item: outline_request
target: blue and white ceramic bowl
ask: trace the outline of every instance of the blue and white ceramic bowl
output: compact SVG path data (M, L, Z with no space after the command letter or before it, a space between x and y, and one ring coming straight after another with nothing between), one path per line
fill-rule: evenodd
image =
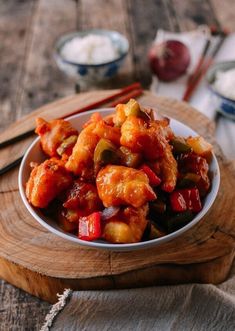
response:
M218 111L225 116L231 119L235 120L235 100L226 97L219 93L213 86L218 71L226 71L235 68L235 61L228 61L226 62L222 62L214 64L208 71L207 76L207 81L212 94L212 99L216 110Z
M114 76L118 71L124 61L129 49L129 43L126 37L115 31L94 29L80 32L76 32L65 35L60 38L56 43L54 56L57 64L62 71L69 75L90 83L94 83L103 81ZM82 64L69 61L64 58L61 53L61 50L65 44L67 42L76 37L84 37L91 34L96 35L100 35L108 37L115 46L118 51L119 55L117 58L112 61L104 63L98 64Z

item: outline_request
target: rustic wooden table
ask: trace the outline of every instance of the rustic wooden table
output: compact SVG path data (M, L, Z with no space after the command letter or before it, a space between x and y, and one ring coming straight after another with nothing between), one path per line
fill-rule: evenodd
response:
M146 52L155 35L158 28L176 31L188 30L194 28L199 24L210 24L226 26L230 31L235 31L235 11L231 10L234 6L234 0L190 0L108 0L74 0L24 0L0 0L0 108L0 129L3 129L18 118L43 104L61 97L74 93L75 82L61 73L57 68L53 60L53 46L56 40L60 35L70 31L92 28L103 28L116 30L126 35L130 41L131 47L126 63L117 79L110 81L106 88L113 88L120 87L134 81L139 80L147 89L151 82L151 74L147 64ZM39 329L50 306L49 304L27 294L0 280L0 331L13 330L35 330Z

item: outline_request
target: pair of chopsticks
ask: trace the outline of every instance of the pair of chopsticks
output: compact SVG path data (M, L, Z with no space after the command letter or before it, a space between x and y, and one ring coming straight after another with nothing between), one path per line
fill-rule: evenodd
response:
M212 31L212 35L219 36L219 40L211 52L210 51L211 41L209 37L206 42L201 55L194 71L190 76L187 82L186 90L185 91L182 99L185 101L189 101L191 97L208 70L211 65L213 64L215 57L221 48L228 33L227 31L214 31L216 30Z
M61 119L67 118L67 117L93 109L99 108L103 106L108 107L114 107L120 103L124 103L128 102L130 98L135 98L141 95L144 92L140 83L136 82L126 87L115 93L96 102L90 104L82 108L80 108L74 111L69 113L65 116L60 118ZM29 130L22 133L14 137L1 142L0 145L0 149L8 146L14 143L16 143L34 134L34 128L33 130ZM0 176L10 170L21 162L23 156L22 156L0 169Z
M106 107L114 107L119 103L123 103L127 102L130 98L134 98L140 96L143 92L143 90L140 83L137 82L132 84L109 96L100 100L97 102L92 103L87 106L78 109L70 113L66 114L66 116L59 118L62 119L80 113L106 105ZM33 134L34 134L34 128L33 130L29 130L24 132L23 133L12 138L4 141L0 143L0 149L7 146L22 140L23 139Z

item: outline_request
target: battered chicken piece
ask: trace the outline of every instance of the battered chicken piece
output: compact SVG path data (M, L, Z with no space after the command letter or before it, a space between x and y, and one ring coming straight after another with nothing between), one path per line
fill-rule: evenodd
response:
M90 124L100 122L98 121L102 120L102 118L99 112L96 112L92 114L88 121L84 123L82 127L85 128L90 125Z
M62 161L55 158L50 159L45 161L33 169L30 175L30 177L26 185L26 195L29 201L32 205L36 207L43 208L47 207L50 202L63 191L67 189L72 183L72 178L66 170Z
M162 133L162 129L160 123L158 126L155 121L146 122L141 118L133 116L128 116L121 128L121 140L120 138L121 145L125 146L129 148L134 152L139 153L143 153L147 160L153 160L162 156L165 147L167 143L166 139Z
M172 153L171 147L167 142L167 144L164 150L164 154L161 160L160 161L160 169L161 173L162 183L161 187L163 191L170 192L172 192L175 188L177 180L178 172L177 166L177 162L174 157Z
M123 166L109 165L104 168L100 170L97 176L96 181L97 188L99 196L103 203L105 207L113 206L126 205L131 205L137 208L149 201L156 199L156 196L149 184L149 181L147 176L143 171L132 168L125 167Z
M148 205L146 204L139 208L128 207L126 208L116 216L107 221L108 222L104 225L103 234L104 239L109 242L116 243L132 243L139 242L143 235L145 229L147 225L146 217L148 212Z
M36 123L36 128L35 132L41 137L41 145L44 152L51 157L58 156L57 149L65 140L66 139L71 136L78 136L78 131L72 127L70 123L67 121L60 119L53 120L49 122L48 122L41 118L37 118ZM74 145L76 141L75 141L73 145Z
M103 118L104 122L110 126L114 126L114 120L113 122L114 116L114 114L110 114L112 115L108 115Z
M119 128L118 127L114 127L107 124L106 124L104 120L100 120L102 121L97 122L94 130L94 134L98 135L101 138L107 139L111 141L113 143L118 146L120 145L120 139L121 133Z
M126 105L124 104L118 104L116 107L114 116L113 117L113 122L117 127L121 127L121 125L125 122L126 118L125 109Z
M170 119L166 117L163 117L163 118L152 121L151 120L151 125L152 127L156 127L157 130L160 130L161 133L164 138L168 141L172 140L174 136L174 134L170 126Z
M93 156L95 148L100 138L93 132L97 124L93 122L84 128L81 132L79 136L75 146L74 146L72 154L69 158L65 165L66 169L72 172L76 175L79 175L85 178L89 179L93 174Z

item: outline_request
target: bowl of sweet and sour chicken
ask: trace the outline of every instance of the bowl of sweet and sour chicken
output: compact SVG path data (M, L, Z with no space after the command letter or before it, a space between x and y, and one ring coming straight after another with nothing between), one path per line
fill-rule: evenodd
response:
M20 168L19 177L20 194L27 209L38 222L56 235L85 246L119 251L151 247L176 238L196 224L205 215L212 205L219 189L220 175L218 163L209 143L190 128L176 120L160 116L158 118L153 110L144 108L133 98L126 104L120 104L114 109L96 110L72 116L66 120L58 119L49 122L38 117L35 131L39 136L31 145L25 155Z

